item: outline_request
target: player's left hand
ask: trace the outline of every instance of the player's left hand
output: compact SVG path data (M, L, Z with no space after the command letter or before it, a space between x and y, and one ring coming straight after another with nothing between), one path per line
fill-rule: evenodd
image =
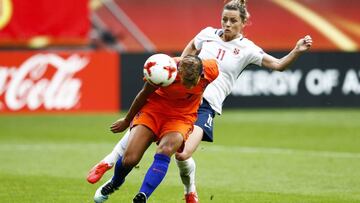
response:
M110 126L110 130L114 133L118 133L122 132L128 128L130 124L131 123L124 118L121 118L116 121Z
M307 51L311 48L313 40L312 42L312 40L311 36L307 35L305 37L299 40L296 44L296 48L299 52L303 52Z

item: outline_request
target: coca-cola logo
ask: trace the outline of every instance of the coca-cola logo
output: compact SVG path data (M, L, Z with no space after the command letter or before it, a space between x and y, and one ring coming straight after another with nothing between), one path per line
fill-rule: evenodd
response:
M75 107L78 103L81 96L80 93L80 89L82 85L82 81L78 78L74 78L74 75L87 66L89 62L88 58L80 56L76 54L72 55L67 58L63 58L58 55L49 53L47 54L37 54L29 58L18 67L5 67L0 65L0 110L6 108L10 110L20 110L26 108L30 110L35 110L42 107L47 110L67 110Z

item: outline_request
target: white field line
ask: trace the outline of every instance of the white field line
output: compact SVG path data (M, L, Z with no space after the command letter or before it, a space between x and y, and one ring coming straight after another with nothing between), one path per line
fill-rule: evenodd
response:
M200 146L198 150L203 152L201 153L212 152L239 153L240 154L268 154L289 155L293 155L308 156L317 157L340 158L345 158L360 159L360 153L344 152L325 151L305 150L296 149L276 148L249 147L224 146L216 145L209 145L207 146ZM57 144L51 143L43 143L39 144L0 144L0 151L25 151L29 150L36 151L51 150L49 151L66 150L79 150L99 149L108 148L109 151L112 150L116 143L112 144L103 144L105 143L98 144L94 143L84 144L79 143L67 144L61 143Z

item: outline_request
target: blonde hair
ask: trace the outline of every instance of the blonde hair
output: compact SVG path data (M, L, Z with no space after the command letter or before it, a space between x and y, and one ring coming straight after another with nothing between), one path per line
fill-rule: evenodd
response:
M244 24L245 23L249 21L248 20L250 17L250 13L248 11L246 6L247 0L232 0L225 4L223 10L235 10L239 11L240 15L240 18ZM225 2L227 2L226 0Z

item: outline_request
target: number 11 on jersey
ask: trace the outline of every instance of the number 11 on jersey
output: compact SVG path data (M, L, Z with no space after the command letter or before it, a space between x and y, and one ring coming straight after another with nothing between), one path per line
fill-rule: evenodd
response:
M224 56L226 51L222 49L220 49L219 47L218 52L216 59L221 60L223 60Z

